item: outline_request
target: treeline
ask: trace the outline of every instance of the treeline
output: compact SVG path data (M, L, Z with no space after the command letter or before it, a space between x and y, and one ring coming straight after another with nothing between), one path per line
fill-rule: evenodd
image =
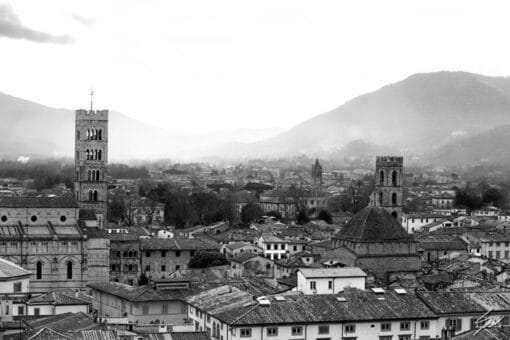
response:
M116 179L140 179L149 178L149 170L144 166L132 167L125 164L113 163L108 165L108 175Z
M19 180L33 180L32 188L34 188L38 191L45 189L50 189L61 183L65 183L66 187L72 189L76 177L75 173L74 164L67 161L52 160L40 161L33 161L25 163L14 161L0 160L0 178L15 178ZM108 167L108 174L114 178L125 178L130 179L145 178L149 178L149 171L143 166L137 167L133 167L123 164L110 164Z
M71 189L73 188L74 174L74 166L66 162L55 161L33 162L24 163L13 161L2 160L0 163L0 177L2 178L11 177L20 180L33 180L32 188L34 188L38 191L45 189L51 189L56 185L64 182L66 186Z
M197 225L207 225L221 221L235 221L236 215L230 196L221 197L215 193L200 192L190 194L168 183L158 183L157 185L145 187L142 181L140 192L144 196L156 202L164 203L165 207L165 224L172 225L181 228ZM118 194L113 197L112 201L109 205L109 220L114 221L124 220L128 221L127 211L130 203L128 199ZM145 185L149 184L146 180Z
M490 187L485 183L483 182L476 186L467 185L464 189L456 188L455 208L465 208L471 211L479 209L486 205L492 204L494 206L502 209L507 208L508 190L508 186L504 186L499 188Z

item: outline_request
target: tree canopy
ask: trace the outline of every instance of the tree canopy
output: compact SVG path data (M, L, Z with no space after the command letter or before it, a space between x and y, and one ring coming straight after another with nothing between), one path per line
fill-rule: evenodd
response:
M217 252L209 251L200 251L190 259L188 266L190 268L204 268L216 266L227 265L230 263L223 254Z

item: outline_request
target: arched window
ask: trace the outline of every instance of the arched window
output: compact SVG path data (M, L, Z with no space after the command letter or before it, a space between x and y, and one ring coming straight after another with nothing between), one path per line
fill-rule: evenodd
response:
M67 279L73 279L73 265L72 261L68 261L67 264Z
M133 257L133 252L131 251L128 252L128 257Z
M379 179L380 185L384 185L384 172L385 171L381 170L379 175Z
M99 181L100 179L100 171L98 170L96 170L96 181Z
M128 252L126 251L123 252L123 257L128 257Z
M394 218L398 218L398 213L395 211L394 210L391 214Z
M397 171L393 171L392 174L392 184L393 186L397 186L397 175L398 177Z
M383 192L379 192L379 205L382 206L383 204Z
M98 192L95 190L93 194L93 199L94 201L98 201Z
M126 271L128 270L128 265L126 264L123 265L123 270Z
M117 257L120 257L121 256L121 252L119 251L117 251L116 255L117 253Z
M391 201L392 199L392 205L397 205L397 195L396 193L392 193L392 194L391 198L392 197Z
M98 152L98 160L101 160L102 158L102 152L100 149Z
M41 280L42 278L42 262L40 261L38 261L36 265L36 278L37 280Z
M93 193L90 189L89 194L89 201L92 201L93 199Z
M98 134L98 139L101 140L102 140L102 129L99 129Z
M87 140L90 139L90 131L88 128L86 131L86 138Z
M128 270L131 271L133 270L133 265L131 264L128 265Z

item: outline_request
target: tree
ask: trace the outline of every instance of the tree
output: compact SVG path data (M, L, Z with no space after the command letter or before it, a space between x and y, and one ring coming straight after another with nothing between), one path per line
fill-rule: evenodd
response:
M505 193L495 188L488 188L483 194L482 196L482 200L484 204L493 204L497 207L502 208L505 206L506 201L506 197Z
M333 223L332 222L332 216L330 212L326 210L320 210L317 216L318 221L319 220L322 220L329 224Z
M310 220L307 212L306 209L303 208L298 210L296 217L296 223L302 225L308 223L309 221Z
M244 223L250 223L261 218L264 214L263 210L262 209L258 204L254 203L248 203L242 207L241 212L241 221Z
M145 273L142 272L139 277L138 282L139 286L143 286L148 284L149 282L149 280L145 274Z
M118 191L116 191L113 197L111 202L108 205L108 220L112 222L117 222L123 220L126 216L126 208L124 199L122 194Z
M204 268L216 266L227 265L230 263L223 254L218 253L220 252L206 251L200 251L194 256L190 260L188 266L190 268Z

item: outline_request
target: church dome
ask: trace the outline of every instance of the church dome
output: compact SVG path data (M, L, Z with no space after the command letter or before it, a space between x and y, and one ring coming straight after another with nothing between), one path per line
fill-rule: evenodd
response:
M391 214L381 207L376 207L370 206L365 208L352 217L346 225L335 236L335 238L353 241L362 242L400 241L410 241L414 239L409 235L402 226Z

